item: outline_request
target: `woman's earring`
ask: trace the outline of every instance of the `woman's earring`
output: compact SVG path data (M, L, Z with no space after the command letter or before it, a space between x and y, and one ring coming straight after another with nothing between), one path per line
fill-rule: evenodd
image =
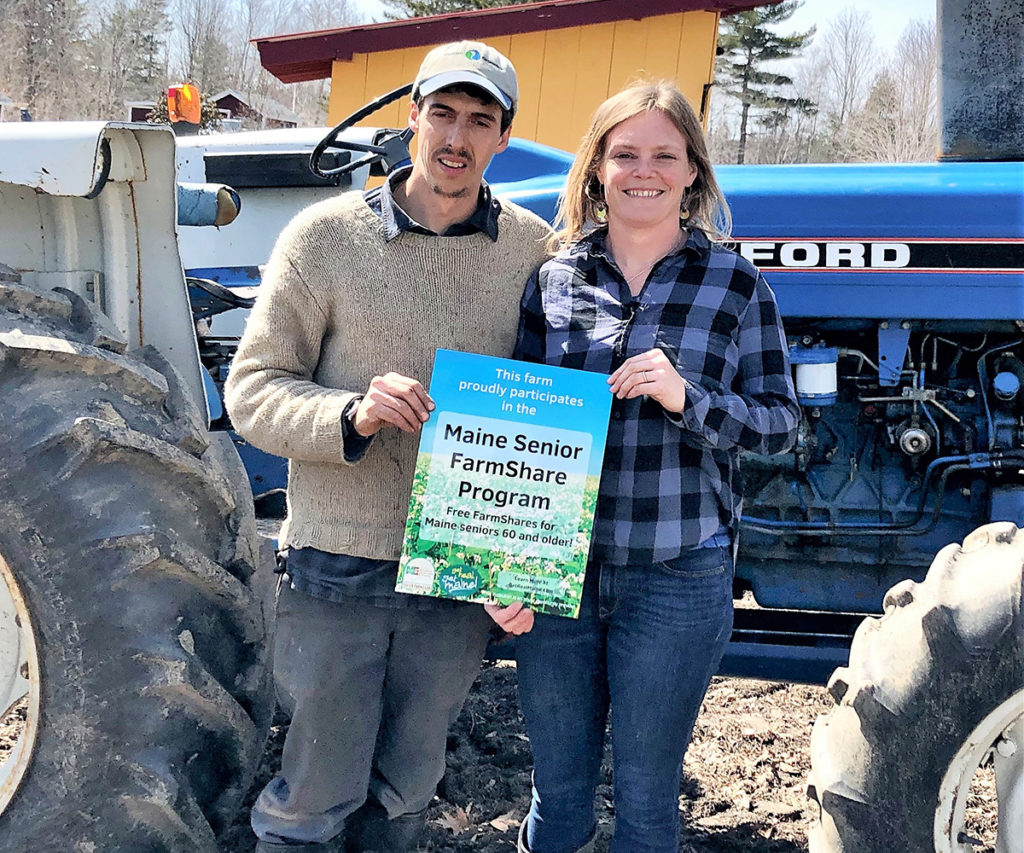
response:
M680 204L680 221L684 223L691 217L691 211L689 210L687 197L685 193Z
M604 188L596 176L592 176L588 182L585 189L585 194L587 198L591 203L595 219L600 223L604 223L607 219L607 204L604 195Z

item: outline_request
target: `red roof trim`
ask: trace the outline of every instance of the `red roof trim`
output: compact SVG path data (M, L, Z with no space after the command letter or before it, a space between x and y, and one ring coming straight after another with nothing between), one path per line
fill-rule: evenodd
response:
M535 3L423 17L307 33L290 34L252 39L259 51L262 65L284 83L329 78L333 60L350 60L353 55L437 44L460 39L483 39L522 33L633 19L690 11L712 11L728 14L772 4L779 0L642 0L546 0Z

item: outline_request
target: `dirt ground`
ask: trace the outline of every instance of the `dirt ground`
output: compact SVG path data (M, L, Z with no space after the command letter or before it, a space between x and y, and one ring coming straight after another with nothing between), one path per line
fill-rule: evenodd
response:
M807 829L814 815L805 793L809 761L809 737L814 720L833 706L824 688L729 678L715 678L709 690L685 762L679 802L681 820L680 853L794 853L807 850ZM516 831L529 806L531 756L516 696L514 664L486 664L449 736L446 775L428 812L428 829L420 850L453 853L510 853L516 849ZM991 853L994 844L995 806L991 778L983 778L975 786L968 828L971 835L987 843L974 849L979 853ZM607 851L613 825L610 755L606 755L597 798L598 830L596 853ZM287 721L278 715L250 801L277 765ZM224 853L252 853L253 843L244 812L225 838Z
M816 717L832 706L823 688L717 677L710 687L686 758L680 794L680 853L794 853L807 850L807 828L814 815L805 794L811 728ZM529 805L531 757L516 697L514 664L486 664L449 738L446 775L429 810L428 830L420 850L454 853L510 853L515 850L516 829ZM255 783L240 814L223 839L222 853L251 853L255 842L248 826L247 807L278 766L287 720L280 713L274 723ZM991 772L982 770L972 787L967 830L979 842L976 853L993 853L995 838L996 806ZM606 852L613 824L610 759L606 756L603 781L597 795L598 824L597 853ZM23 704L0 720L0 762L12 745L24 721Z

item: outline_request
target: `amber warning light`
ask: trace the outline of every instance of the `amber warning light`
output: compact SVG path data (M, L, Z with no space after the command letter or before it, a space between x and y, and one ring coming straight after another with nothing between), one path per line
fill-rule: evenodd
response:
M201 116L201 100L197 87L192 84L169 85L167 101L168 118L177 133L194 133L198 132Z

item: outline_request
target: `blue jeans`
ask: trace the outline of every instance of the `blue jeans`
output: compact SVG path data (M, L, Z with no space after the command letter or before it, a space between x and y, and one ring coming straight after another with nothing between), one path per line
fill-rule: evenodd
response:
M728 547L697 548L667 563L641 566L589 565L579 620L537 614L534 630L516 639L520 700L534 757L533 798L525 832L530 853L571 853L585 844L595 832L594 795L599 778L607 717L611 708L615 819L611 853L678 853L678 800L682 760L706 689L722 658L732 628L732 555Z

